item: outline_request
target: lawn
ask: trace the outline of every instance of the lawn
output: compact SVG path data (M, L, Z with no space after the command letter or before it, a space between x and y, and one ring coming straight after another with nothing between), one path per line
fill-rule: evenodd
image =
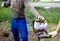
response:
M34 8L38 11L40 15L44 16L46 20L50 23L58 23L58 22L60 18L60 8L53 8L46 10L39 7ZM2 8L0 5L0 21L6 21L10 20L11 14L10 6L9 8ZM31 23L32 20L34 17L30 11L29 12L28 8L25 8L25 13L27 21L27 23ZM29 21L30 19L31 21ZM1 3L1 2L0 1L0 3Z

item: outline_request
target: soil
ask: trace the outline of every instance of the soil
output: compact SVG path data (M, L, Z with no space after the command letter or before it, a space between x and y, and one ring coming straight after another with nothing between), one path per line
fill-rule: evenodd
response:
M5 27L1 28L0 26L0 41L14 41L14 39L12 35L12 33L9 28L10 27ZM31 41L37 41L37 38L34 32L32 30L31 32L31 28L30 31L28 33L28 40ZM54 41L58 41L56 40L60 41L60 33L57 37L52 39ZM46 41L51 41L51 39L47 39ZM41 40L44 41L46 40Z
M4 27L6 28L0 28L0 41L14 41L12 34L9 28L7 27L8 28ZM29 35L28 39L29 38L28 40L31 41L34 40L32 41L37 41L36 38L36 34L35 36L34 32L29 32L28 37Z

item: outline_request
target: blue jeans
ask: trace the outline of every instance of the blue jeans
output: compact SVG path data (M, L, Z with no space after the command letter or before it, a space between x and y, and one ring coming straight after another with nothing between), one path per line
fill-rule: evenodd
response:
M11 18L11 27L10 27L15 41L20 41L20 36L22 40L23 41L28 41L28 33L27 29L26 20L25 18Z

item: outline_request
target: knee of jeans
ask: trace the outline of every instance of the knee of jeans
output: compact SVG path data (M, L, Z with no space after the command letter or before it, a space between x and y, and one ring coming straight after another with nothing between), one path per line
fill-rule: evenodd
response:
M25 35L20 38L24 39L28 38L28 35Z

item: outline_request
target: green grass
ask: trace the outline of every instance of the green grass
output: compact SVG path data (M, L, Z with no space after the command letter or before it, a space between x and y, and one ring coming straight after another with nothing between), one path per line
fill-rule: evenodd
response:
M60 8L53 8L46 10L45 10L41 8L37 7L36 10L38 11L40 15L44 16L46 20L50 23L58 23L58 22L60 19ZM26 9L26 12L27 20L31 20L33 17L32 13L28 11L30 10Z
M46 10L45 10L41 8L37 8L38 12L43 16L45 17L45 20L46 18L49 23L57 23L59 21L60 17L60 8L53 8Z
M36 7L37 12L38 11L40 15L44 16L46 20L50 23L58 23L58 22L60 19L60 8L52 8L47 10L41 9L43 8ZM2 8L0 5L0 21L5 21L9 20L11 16L11 12L10 7L8 8ZM31 23L31 22L34 17L30 11L26 8L25 11L27 22L27 23ZM0 4L1 6L1 1Z
M11 13L9 8L5 8L1 7L1 1L0 4L0 21L6 21L10 19L11 15L10 13Z

